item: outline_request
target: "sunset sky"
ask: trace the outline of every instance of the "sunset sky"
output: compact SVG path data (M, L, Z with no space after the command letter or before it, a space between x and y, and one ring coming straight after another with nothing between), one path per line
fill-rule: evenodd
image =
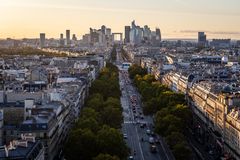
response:
M153 29L158 26L161 29L163 38L196 38L198 30L207 32L208 38L225 38L240 39L240 0L0 0L0 38L4 38L8 37L15 38L21 38L26 37L30 38L39 37L39 33L42 32L46 33L47 38L58 38L60 33L65 33L65 29L70 29L71 33L75 33L79 37L85 33L89 32L89 27L98 28L104 24L108 27L112 28L113 32L124 32L124 25L130 25L132 20L136 20L137 24L142 26L147 24Z

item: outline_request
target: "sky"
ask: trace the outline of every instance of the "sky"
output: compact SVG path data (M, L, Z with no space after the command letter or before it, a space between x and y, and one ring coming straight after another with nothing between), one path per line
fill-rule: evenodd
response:
M153 30L158 26L161 30L163 38L197 38L197 31L205 31L209 39L214 38L225 38L240 39L240 0L0 0L0 38L38 38L40 33L46 33L46 38L58 38L61 33L65 33L65 29L71 29L71 34L74 33L79 37L88 32L90 27L95 28L99 28L103 24L111 28L113 32L124 32L124 25L130 25L132 20L135 20L138 25L142 26L147 24Z

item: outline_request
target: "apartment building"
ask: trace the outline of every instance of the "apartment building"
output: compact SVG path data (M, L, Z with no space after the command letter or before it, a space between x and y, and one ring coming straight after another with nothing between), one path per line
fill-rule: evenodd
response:
M240 133L239 127L239 108L240 97L238 93L240 91L238 87L232 87L229 83L225 82L203 81L196 81L193 76L189 82L187 77L179 73L170 72L162 77L162 83L170 87L173 91L185 93L186 94L193 112L196 116L198 126L199 134L205 137L204 140L208 139L210 141L207 143L214 145L214 147L218 148L219 152L224 152L228 153L237 159L239 159L240 157L239 143L240 141L239 137Z

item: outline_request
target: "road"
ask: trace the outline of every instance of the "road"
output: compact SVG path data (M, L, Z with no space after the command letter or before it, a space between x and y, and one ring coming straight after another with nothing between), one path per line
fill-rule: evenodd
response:
M153 154L150 150L151 145L149 142L149 138L153 136L151 134L147 134L147 130L153 131L153 122L151 117L147 117L142 114L142 104L141 100L140 95L136 89L132 84L130 80L128 75L128 71L121 68L121 57L117 53L117 64L120 70L119 73L119 80L120 86L122 93L121 102L123 109L124 122L122 126L122 131L125 136L125 139L127 144L131 150L131 154L134 158L134 160L174 160L173 156L171 155L169 150L167 149L166 144L163 143L162 139L160 139L158 144L154 143L157 147L157 152ZM144 123L146 125L143 127ZM153 139L158 139L157 137Z

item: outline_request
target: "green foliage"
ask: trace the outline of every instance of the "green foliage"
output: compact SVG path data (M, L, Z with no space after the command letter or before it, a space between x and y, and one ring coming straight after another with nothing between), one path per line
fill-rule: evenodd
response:
M119 100L121 94L119 86L118 75L118 69L117 67L112 65L113 64L107 64L107 67L102 70L98 79L93 82L90 90L90 94L96 94L98 93L102 95L104 100L105 100L109 97L111 97L118 98Z
M124 159L128 156L128 149L123 139L123 136L120 132L121 125L123 121L121 104L120 103L120 93L118 75L118 68L111 64L107 64L106 68L102 70L98 78L92 85L90 89L90 94L83 109L79 118L74 127L64 148L65 155L67 159L79 159L88 160L92 159L96 160L107 159L111 159L115 160Z
M108 153L111 155L115 155L122 159L126 158L128 155L128 149L126 146L121 133L116 129L108 127L109 126L104 126L100 131L99 129L98 136L98 144L101 150L101 153Z
M15 55L26 56L30 56L37 55L41 56L58 57L64 57L68 56L65 54L61 54L55 53L45 52L39 49L28 47L14 47L12 48L0 48L0 56L3 57L7 57Z
M181 142L183 143L178 143L174 146L172 148L173 153L175 156L177 160L191 160L192 158L191 154L192 156L191 150L185 142Z
M177 117L171 114L168 114L162 117L160 117L157 113L155 120L155 131L160 134L165 136L169 134L174 131L175 132L180 132L183 126L183 123L180 118Z
M185 141L184 135L182 133L176 132L172 132L172 133L166 136L167 143L171 146L175 146L176 144L181 143Z
M105 124L109 125L110 127L119 128L120 128L123 121L122 113L120 109L113 106L108 106L104 107L104 108L101 112L100 111L102 123Z
M143 76L147 74L147 69L143 68L140 66L134 64L134 65L131 66L128 71L129 71L129 75L131 79L135 79L133 78L137 75Z
M93 156L94 157L97 156L98 151L97 142L97 137L91 130L87 129L75 129L77 130L73 130L69 136L68 143L67 142L64 149L65 153L65 157L68 159L75 160L91 160Z
M108 154L100 154L96 157L92 159L95 160L121 160L116 156L112 156Z

